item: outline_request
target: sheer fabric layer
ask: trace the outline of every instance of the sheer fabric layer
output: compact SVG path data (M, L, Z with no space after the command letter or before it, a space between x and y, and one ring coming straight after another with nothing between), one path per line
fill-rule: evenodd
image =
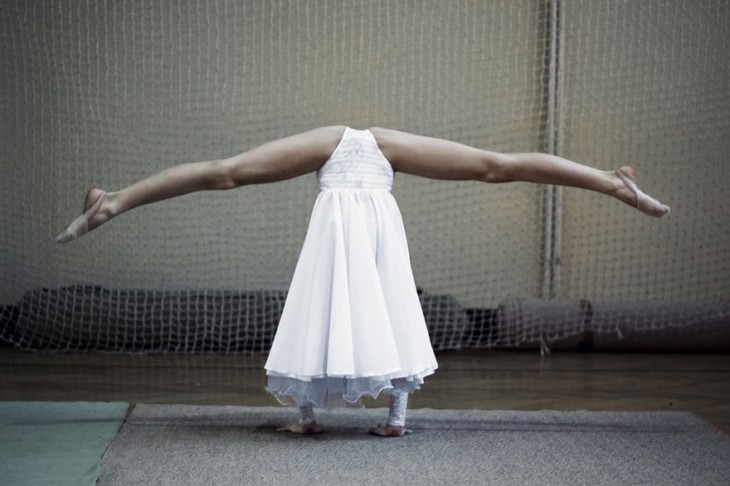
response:
M273 394L282 405L291 406L306 404L311 404L317 407L362 407L362 398L367 397L377 398L380 393L388 393L394 389L402 390L410 394L420 388L426 376L432 374L435 370L425 370L424 372L406 377L372 377L356 378L334 377L313 378L309 380L277 375L269 373L267 391Z

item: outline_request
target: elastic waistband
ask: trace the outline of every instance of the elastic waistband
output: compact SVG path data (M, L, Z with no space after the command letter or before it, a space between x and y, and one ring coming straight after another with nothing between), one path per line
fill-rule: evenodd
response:
M329 187L327 188L320 188L319 191L320 193L325 192L355 192L359 193L364 192L382 192L391 193L391 188L382 188L344 187Z

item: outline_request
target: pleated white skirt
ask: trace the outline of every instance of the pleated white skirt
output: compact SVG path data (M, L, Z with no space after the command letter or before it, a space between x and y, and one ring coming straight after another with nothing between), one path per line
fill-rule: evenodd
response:
M399 387L412 391L420 387L424 377L434 372L437 364L429 339L412 272L404 227L397 203L388 189L344 189L321 190L316 200L304 244L297 264L281 319L266 365L268 380L267 390L284 404L327 406L358 405L363 396L377 397L380 392L393 387L393 380L398 379Z

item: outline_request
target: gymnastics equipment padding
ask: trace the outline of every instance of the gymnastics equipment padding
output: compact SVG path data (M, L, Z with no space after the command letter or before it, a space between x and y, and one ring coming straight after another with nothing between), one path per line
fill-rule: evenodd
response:
M585 300L550 300L529 299L525 300L510 300L500 304L497 312L496 327L500 346L527 349L539 349L544 354L552 350L655 351L730 351L730 301L709 303L701 302L668 303L612 302L593 302Z

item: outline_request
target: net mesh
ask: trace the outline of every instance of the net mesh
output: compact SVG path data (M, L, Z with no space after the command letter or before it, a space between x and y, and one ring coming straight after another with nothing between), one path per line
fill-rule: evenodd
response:
M539 342L542 346L591 333L625 335L633 331L687 328L699 338L717 338L709 329L727 328L730 263L729 191L730 115L730 4L721 0L582 1L578 0L330 1L69 1L9 0L0 11L3 75L0 79L2 174L0 181L0 297L2 338L21 348L225 352L265 350L271 342L317 190L314 176L222 193L198 193L135 210L70 245L57 246L52 238L80 207L87 187L119 188L177 163L224 158L280 137L323 125L384 126L504 152L548 151L604 169L632 163L644 187L672 206L672 214L657 222L599 194L520 183L494 186L428 180L397 174L394 189L406 224L415 276L435 349L508 346Z

